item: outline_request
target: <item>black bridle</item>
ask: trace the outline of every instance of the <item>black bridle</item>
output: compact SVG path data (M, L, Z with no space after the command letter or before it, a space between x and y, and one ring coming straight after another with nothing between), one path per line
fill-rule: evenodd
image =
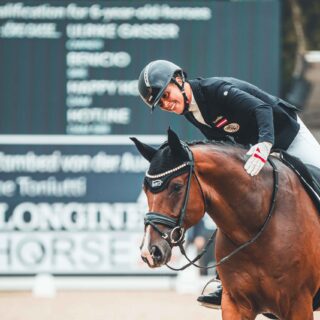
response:
M199 268L208 269L216 267L220 265L229 259L234 255L258 239L266 228L271 218L274 211L278 186L278 171L273 161L269 157L268 161L272 167L273 171L273 189L269 211L269 212L262 226L254 237L242 244L218 262L212 265L206 267L197 265L195 262L199 260L206 252L208 248L214 240L217 230L215 230L203 249L193 260L189 259L183 246L185 231L183 225L190 192L191 179L194 175L197 181L203 198L204 208L206 209L205 197L199 180L194 170L194 160L192 152L188 145L182 141L180 141L188 156L188 161L183 164L189 167L187 185L182 207L177 218L170 217L158 212L147 212L144 219L145 228L149 225L160 234L161 237L167 241L171 248L178 246L183 256L187 259L188 263L180 268L175 268L166 264L167 267L175 271L181 271L192 265ZM162 232L157 225L162 225L172 230L168 232Z
M151 225L160 235L164 239L168 242L171 248L183 244L184 240L185 229L183 228L183 224L186 213L190 190L191 180L192 176L195 175L194 170L194 162L193 155L190 149L187 144L181 141L182 145L186 151L188 155L188 161L183 164L189 167L188 177L186 190L181 210L177 218L170 217L160 213L156 212L148 212L145 216L144 222L145 226ZM157 226L157 224L165 226L172 230L168 233L162 232ZM199 182L200 189L204 200L205 199L201 187Z

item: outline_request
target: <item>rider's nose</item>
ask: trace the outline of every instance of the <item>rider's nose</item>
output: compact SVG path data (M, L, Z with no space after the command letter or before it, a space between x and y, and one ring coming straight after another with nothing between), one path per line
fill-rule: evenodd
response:
M162 109L167 110L169 109L169 102L166 100L162 98L160 101L162 103L160 104Z

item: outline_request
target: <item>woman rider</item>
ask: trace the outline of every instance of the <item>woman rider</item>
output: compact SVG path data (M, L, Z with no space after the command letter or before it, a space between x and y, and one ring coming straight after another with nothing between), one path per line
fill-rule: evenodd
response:
M202 132L207 139L218 140L224 140L231 136L238 143L252 146L247 153L248 157L244 168L249 175L254 176L258 174L267 160L272 148L285 150L290 154L299 158L303 163L313 165L320 168L320 145L316 140L297 115L297 108L289 103L264 91L249 83L235 78L225 77L198 78L194 80L186 80L186 74L180 67L169 61L163 60L157 60L149 63L142 71L139 77L138 87L142 100L153 110L157 107L162 110L182 115ZM204 304L211 304L211 308L221 304L222 287L220 285L216 291L206 296L199 296L198 301Z

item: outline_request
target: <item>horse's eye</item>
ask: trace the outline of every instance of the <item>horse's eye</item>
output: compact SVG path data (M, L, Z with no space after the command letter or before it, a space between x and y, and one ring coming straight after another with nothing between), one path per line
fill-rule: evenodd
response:
M181 184L174 183L172 188L174 192L178 192L182 189L183 185Z

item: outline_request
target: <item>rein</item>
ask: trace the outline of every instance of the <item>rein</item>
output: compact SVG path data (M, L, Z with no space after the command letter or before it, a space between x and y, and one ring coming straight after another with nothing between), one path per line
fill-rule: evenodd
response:
M209 269L214 268L221 265L228 260L237 253L247 247L254 242L259 238L266 228L271 218L274 211L276 201L276 197L278 189L278 171L273 161L270 159L268 160L271 165L273 169L273 175L274 181L270 207L269 212L262 226L255 236L238 247L229 254L221 259L220 261L212 265L208 266L201 266L194 263L199 260L206 252L210 244L212 243L218 229L215 230L210 238L207 242L204 248L198 256L191 260L187 255L183 246L180 242L179 248L182 255L190 262L180 268L176 268L169 266L167 263L166 266L172 270L177 271L181 271L192 265L198 268L205 269Z
M187 186L182 207L179 214L178 218L172 218L157 212L148 212L145 217L145 226L150 225L159 233L161 237L165 239L171 247L178 246L182 255L187 259L188 263L180 268L176 268L166 264L169 269L176 271L181 271L192 265L198 268L205 269L210 269L219 266L228 260L240 251L247 247L258 239L267 227L271 219L275 206L279 182L278 171L274 162L269 157L268 161L272 167L273 171L273 188L270 206L268 214L263 224L255 236L242 244L218 262L209 266L201 266L195 263L197 261L205 254L208 248L214 240L217 230L215 230L203 249L192 261L187 255L183 246L185 231L182 226L186 214L186 210L190 191L191 181L191 177L194 175L198 183L202 195L205 208L206 206L205 197L199 181L194 169L194 160L192 152L187 144L181 141L182 145L187 152L189 159L186 163L189 167ZM169 233L162 232L157 226L158 223L172 229ZM177 233L177 240L175 234Z

